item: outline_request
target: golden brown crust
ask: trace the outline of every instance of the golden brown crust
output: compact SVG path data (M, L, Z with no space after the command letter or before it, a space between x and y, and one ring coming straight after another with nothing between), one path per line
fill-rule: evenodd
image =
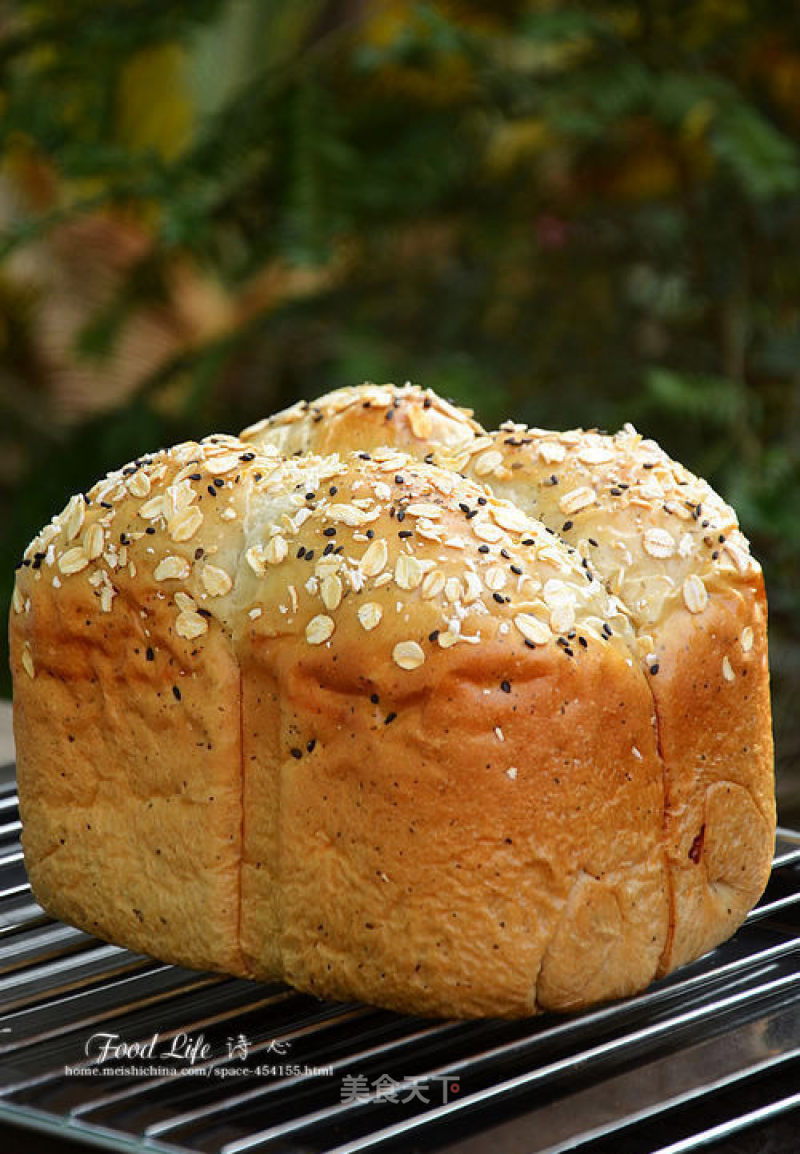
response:
M389 444L420 458L426 457L433 445L457 446L471 439L483 429L472 417L472 411L456 407L431 390L408 384L403 386L366 384L358 387L340 389L314 402L302 401L247 428L240 435L242 439L257 445L271 445L287 456L311 452L323 454L354 449L368 450Z
M666 794L665 843L670 862L672 919L661 968L664 973L717 944L733 931L762 892L770 868L775 826L772 743L763 577L731 510L712 489L629 426L614 436L579 429L560 433L508 423L492 434L476 428L440 447L421 439L403 441L408 451L423 456L433 449L434 459L510 500L571 545L625 607L636 633L636 654L648 678L656 714ZM297 409L292 416L294 434L309 449L322 440L333 451L355 444L358 428L348 416L358 408L359 390L349 388L314 401L312 418ZM281 438L280 414L259 431L262 444ZM385 434L394 444L396 433L390 428Z
M50 911L109 939L181 963L292 983L321 996L359 998L413 1013L520 1016L541 1008L570 1009L634 991L732 933L760 893L769 867L774 810L763 580L731 511L713 492L629 428L614 437L580 431L558 434L511 425L488 435L465 414L413 387L368 386L290 410L237 438L215 437L136 461L72 502L30 547L17 580L10 623L25 855L36 894ZM435 455L443 468L414 461Z
M239 711L239 673L229 640L217 625L211 627L201 655L192 643L177 637L165 604L148 588L120 589L110 614L99 613L94 591L85 581L71 580L52 595L44 585L29 591L30 611L12 615L11 630L17 768L26 863L34 893L46 910L100 937L172 961L199 968L243 973L238 938L241 807ZM35 662L33 679L22 666L23 651Z
M315 752L287 769L282 800L285 909L282 938L287 977L293 984L328 998L360 997L395 1009L424 1014L520 1016L541 1008L565 1009L640 990L653 978L666 935L668 910L660 828L663 797L646 689L617 652L594 640L579 660L559 659L544 647L532 653L511 635L496 635L479 646L453 649L450 661L438 661L435 683L422 669L404 677L389 661L375 662L343 692L336 663L358 669L361 648L355 636L295 667L287 689L299 731L317 735ZM611 919L589 917L588 904L598 896L612 908ZM616 824L621 837L609 840L600 812ZM575 967L576 938L581 959L590 965Z
M515 508L452 474L393 451L285 460L227 437L158 454L111 476L68 508L31 546L17 580L12 627L25 851L35 890L52 912L121 943L174 961L267 978L284 976L302 988L438 1014L525 1014L539 1006L566 1007L639 989L652 979L666 939L668 907L661 833L663 791L646 682L631 656L635 641L626 617L570 551ZM591 978L574 967L576 939L594 960ZM612 816L618 835L610 840L597 812Z

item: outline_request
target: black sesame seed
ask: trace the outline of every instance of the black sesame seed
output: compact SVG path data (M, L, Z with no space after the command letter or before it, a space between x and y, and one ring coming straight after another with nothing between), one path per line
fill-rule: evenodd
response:
M302 750L296 747L292 747L290 751L292 757L298 760L302 758Z
M434 629L428 636L428 641L434 642L438 639L440 632L438 629Z
M404 478L401 474L397 474L394 479L396 484L400 485L404 484Z
M323 532L323 536L330 537L335 536L337 532L336 528L331 526L324 529Z
M300 545L297 551L296 556L298 559L302 559L305 555L306 550L304 545Z
M598 547L598 545L597 541L593 538L587 538L587 540L590 545L594 547Z
M243 462L247 462L251 461L255 459L256 454L252 452L248 452L241 454L239 459Z
M404 509L399 509L396 516L398 522L402 523L407 515Z
M536 647L535 643L528 639L524 639L524 645L527 647L531 649L535 649Z
M145 533L148 535L155 535L156 531L156 530L153 526L149 526L145 529Z
M384 415L384 420L388 421L392 420L394 416L394 409L392 408L386 411Z
M660 667L658 663L654 663L650 668L651 675L657 675Z
M367 529L366 534L367 538L371 540L372 539L374 538L375 534L373 529Z
M521 541L522 546L532 546L535 544L535 540L531 538L526 538Z
M398 532L398 538L405 539L410 538L413 534L413 530L403 530Z
M579 636L578 639L579 644L584 648L588 647L587 639L583 636Z
M358 454L359 459L370 461L372 459L369 453L362 452Z
M306 552L305 556L305 560L308 562L312 561L315 553L314 549L311 549Z
M189 475L189 479L193 481L198 481L202 480L202 473L194 473Z
M373 693L370 697L370 701L374 704L378 704L380 699L379 700L379 695L377 693Z
M397 712L391 712L386 715L384 720L384 724L387 725L394 721L397 716Z
M500 690L508 695L511 691L511 683L507 680L503 680L500 684Z
M335 496L338 492L338 488L335 486L331 486L329 489L329 493L331 496Z
M306 749L309 754L312 753L316 745L316 739L311 739L307 744Z
M328 543L325 547L323 551L322 556L327 556L333 551L334 547L332 543Z
M478 547L478 552L482 554L488 554L490 551L489 546L485 544Z
M463 502L459 502L459 509L466 514L470 512L470 508L469 505Z
M217 497L217 493L215 488L211 484L207 488L209 495L215 498Z
M484 497L479 497L477 500L477 504L482 507L486 505L488 500Z
M146 649L146 660L151 662L155 660L155 655L154 650L151 646Z
M498 592L493 592L493 599L499 604L504 604L504 599L502 595Z
M515 575L522 575L523 571L518 565L512 564L510 567L510 571Z
M618 496L622 495L622 491L619 487L611 487L609 491L612 496Z
M430 464L433 462L433 453L428 453L423 459L425 463Z
M179 687L173 685L172 690L174 696L177 701L182 701L182 696Z
M467 520L470 520L477 516L480 510L476 509L475 510L471 510L465 515Z
M213 483L216 488L221 488L225 486L225 482L221 477L216 477L213 479Z
M314 492L306 492L305 495L305 499L306 501L310 501L314 499L316 495Z

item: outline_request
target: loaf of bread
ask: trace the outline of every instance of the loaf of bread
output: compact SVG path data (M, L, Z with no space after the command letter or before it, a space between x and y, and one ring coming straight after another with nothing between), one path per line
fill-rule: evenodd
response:
M665 788L665 843L670 879L670 929L658 973L663 974L707 951L734 932L763 890L770 869L775 827L772 740L763 574L739 528L735 513L712 489L629 426L614 436L580 430L558 433L510 423L487 435L465 412L459 434L451 425L443 445L411 433L407 412L431 395L418 389L368 386L340 390L318 400L310 411L296 406L243 434L261 445L278 442L288 434L306 452L321 440L328 450L346 450L353 442L354 414L367 403L373 427L394 411L386 436L410 453L428 457L483 484L541 522L570 547L625 607L636 636L636 654L652 694L656 735Z
M508 1017L581 1006L631 993L733 931L764 885L774 825L761 575L723 504L636 434L541 434L513 427L489 436L470 417L425 391L368 387L300 407L234 437L218 436L139 458L74 498L31 544L17 573L10 624L19 786L26 864L35 895L48 912L106 939L175 963L265 980L281 979L321 997L357 999L415 1014ZM545 489L568 497L583 485L581 468L602 469L601 450L617 453L630 502L609 505L610 474L593 473L595 499L561 518L592 517L576 535L553 518ZM648 486L670 471L693 505L670 558ZM707 554L700 545L712 530L726 539ZM543 479L536 462L563 452ZM621 540L634 559L612 567Z

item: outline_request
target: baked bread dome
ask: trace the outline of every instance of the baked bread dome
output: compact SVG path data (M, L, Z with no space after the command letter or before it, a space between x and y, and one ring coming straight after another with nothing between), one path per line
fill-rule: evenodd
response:
M239 433L242 440L271 445L287 456L309 452L324 453L355 449L367 450L387 445L403 448L413 456L424 457L432 444L439 446L461 445L484 432L469 410L457 407L430 390L409 384L403 386L366 384L359 386L339 389L313 402L301 401L278 413L257 422Z
M734 511L705 483L628 425L615 436L581 430L559 433L508 423L492 434L464 426L461 441L455 433L444 448L407 435L402 422L390 422L386 428L404 448L467 475L537 519L576 551L587 566L626 607L636 636L636 657L650 686L665 793L664 844L669 864L671 923L658 973L665 973L707 951L733 933L762 892L769 874L775 829L772 738L763 574L740 530ZM330 449L344 449L351 444L354 414L360 402L357 388L332 393L314 402L312 420L302 413L293 417L294 435L312 450L319 436ZM384 385L380 398L366 385L374 421L387 406L408 404L403 392ZM276 437L284 416L278 414L255 438L266 444Z
M670 893L663 841L664 783L653 721L653 701L627 612L591 574L579 554L515 507L471 481L393 449L288 458L231 437L216 437L142 457L75 498L32 543L18 572L10 619L18 774L26 862L35 894L48 911L110 941L174 962L262 979L282 978L319 996L361 999L411 1013L524 1016L542 1008L571 1008L638 991L656 975L670 932Z

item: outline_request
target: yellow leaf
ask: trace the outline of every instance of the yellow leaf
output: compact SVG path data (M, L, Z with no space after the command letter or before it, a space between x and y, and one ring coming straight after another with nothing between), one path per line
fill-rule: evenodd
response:
M118 142L134 151L154 150L166 159L175 159L190 142L193 124L193 110L188 94L185 51L178 43L169 43L146 49L133 56L123 68L118 84L116 129Z
M486 160L488 167L496 173L505 173L549 147L552 142L550 133L543 119L536 117L529 117L506 123L494 131L488 144Z

